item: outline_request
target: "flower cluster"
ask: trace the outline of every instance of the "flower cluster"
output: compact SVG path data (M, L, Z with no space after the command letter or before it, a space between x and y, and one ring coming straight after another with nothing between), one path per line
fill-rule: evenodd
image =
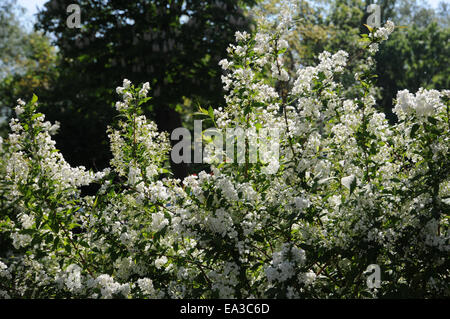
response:
M82 167L71 167L56 148L52 136L59 127L44 120L44 115L37 112L37 97L26 103L19 101L8 138L0 141L0 245L7 248L0 252L0 298L250 298L411 297L449 297L450 205L450 91L420 90L414 94L404 89L398 93L394 110L400 121L391 126L382 113L377 111L369 60L362 73L357 75L357 97L349 99L343 93L346 88L338 81L350 58L345 51L320 53L318 66L299 68L296 78L290 81L283 63L283 55L287 49L286 35L291 21L287 11L278 27L269 28L269 20L254 33L236 32L236 43L228 48L229 58L221 61L227 106L207 113L219 129L269 127L279 131L279 158L250 161L247 153L242 162L211 163L209 170L178 180L170 177L168 162L169 142L166 134L159 133L155 124L142 115L141 106L150 99L148 82L137 88L127 79L116 91L120 98L115 107L121 119L108 128L112 154L111 167L95 174ZM375 52L378 46L395 28L389 21L384 27L370 30L368 50ZM371 263L382 268L381 286L375 290L367 287L364 272ZM79 188L92 184L99 186L95 196L83 196Z

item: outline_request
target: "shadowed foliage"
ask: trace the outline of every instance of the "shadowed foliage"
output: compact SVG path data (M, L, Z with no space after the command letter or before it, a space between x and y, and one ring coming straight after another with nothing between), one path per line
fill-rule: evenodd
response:
M159 129L169 132L182 125L180 114L174 109L186 97L203 104L223 104L223 95L220 79L221 72L217 62L225 56L227 44L233 39L235 31L248 28L249 22L243 15L240 5L253 4L252 0L240 2L234 1L148 1L142 0L78 1L81 11L81 28L67 28L66 21L70 14L65 11L71 0L53 0L45 3L45 10L39 13L36 27L53 34L61 55L60 76L57 84L52 90L52 99L45 100L50 119L60 120L62 129L56 140L71 163L100 169L106 165L110 157L108 146L102 141L106 141L106 126L111 123L114 115L112 105L115 100L110 88L120 85L123 78L127 78L136 83L150 81L153 99L145 106L145 113L155 119ZM186 174L186 167L182 165L172 165L175 176L181 177Z

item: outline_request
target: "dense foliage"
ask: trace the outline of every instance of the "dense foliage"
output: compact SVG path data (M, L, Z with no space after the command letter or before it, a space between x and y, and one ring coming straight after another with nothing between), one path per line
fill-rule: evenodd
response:
M142 106L147 116L151 116L161 130L169 132L182 125L182 119L176 107L183 104L183 98L188 98L198 102L216 104L223 103L223 93L221 87L219 61L224 57L226 48L237 30L248 29L250 21L243 15L242 6L254 4L253 0L237 1L233 0L213 1L185 0L163 1L137 0L94 1L88 0L77 1L81 11L81 28L67 28L66 21L68 14L65 9L73 0L50 0L45 5L45 10L39 13L36 28L52 35L62 58L58 66L60 74L58 80L51 89L52 95L41 100L48 105L48 116L53 120L58 120L62 123L60 136L55 139L73 164L102 169L107 166L110 159L105 131L106 126L112 121L115 113L109 111L114 102L113 89L125 77L136 83L150 81L153 98L151 102ZM186 176L186 168L181 165L172 165L173 171L178 178Z
M392 124L397 119L393 112L393 100L399 90L406 89L416 91L421 87L429 89L444 89L449 87L450 44L447 40L450 35L448 4L442 2L439 8L434 9L418 0L335 0L331 1L311 0L301 0L293 15L296 23L296 28L287 39L292 50L287 57L288 70L293 76L299 66L311 66L316 65L319 53L325 50L333 52L343 48L352 58L348 61L346 70L342 75L345 85L350 97L353 93L352 86L354 79L353 74L359 71L363 61L368 57L369 52L361 50L357 43L361 33L368 33L363 24L367 23L368 14L367 9L369 5L375 3L380 6L381 21L391 20L399 26L388 42L380 44L379 50L375 56L377 80L376 85L381 92L374 95L377 100L377 107L384 112ZM279 10L280 0L263 0L259 6L264 15L270 15L276 20Z
M282 63L288 45L286 37L292 24L288 9L281 20L275 28L263 20L255 33L236 32L236 43L228 48L229 58L219 63L227 73L222 78L227 95L225 108L207 112L219 130L234 127L279 130L279 156L251 163L246 155L244 163L211 161L211 171L189 176L182 181L171 177L166 168L170 146L167 135L156 130L156 125L142 115L141 106L148 101L149 82L137 87L127 80L116 91L122 99L115 104L121 119L107 129L113 158L108 168L94 174L83 167L71 167L56 148L52 137L59 125L46 122L43 114L37 112L37 96L27 103L20 100L15 110L18 116L10 121L11 134L1 143L0 182L0 293L2 297L149 298L254 297L296 298L433 297L450 296L448 255L450 248L449 216L450 178L450 92L420 89L415 94L404 90L398 92L394 110L400 121L391 127L382 113L376 110L372 87L374 62L370 55L365 61L365 71L356 75L358 97L349 99L344 96L345 87L337 80L351 57L344 51L320 53L318 65L298 69L292 90L283 86L273 87L275 80L286 83L290 78ZM358 44L373 55L382 41L395 29L389 20L384 27L371 30ZM368 288L364 272L370 264L378 264L382 271L380 288ZM80 187L96 183L101 187L95 196L82 196Z
M41 97L45 96L44 92L50 87L57 76L56 62L57 58L56 53L56 49L50 45L50 40L40 32L34 32L27 29L21 19L23 13L17 5L16 0L4 0L0 5L0 107L0 116L9 119L13 114L13 106L18 97L27 98L31 98L33 92L38 93ZM2 136L7 125L3 118L0 118L0 133Z
M247 30L258 10L277 22L279 7L285 0L236 1L232 0L190 1L115 0L101 1L77 1L81 9L81 28L70 28L65 24L69 14L65 8L74 1L66 0L47 1L32 32L21 21L21 13L16 0L3 0L0 9L0 113L8 118L6 122L0 116L0 136L4 137L8 121L14 113L12 109L17 98L30 99L33 92L39 96L41 111L47 114L47 120L62 122L59 134L54 137L70 165L81 165L98 170L107 166L111 156L107 142L106 128L117 113L109 111L114 102L113 88L126 77L135 83L150 82L153 99L142 107L146 116L155 121L160 131L170 132L181 125L191 129L191 116L198 104L217 108L224 105L223 92L220 81L221 71L216 63L225 56L225 50L236 30ZM398 91L404 89L416 91L421 87L432 89L448 89L450 48L449 41L448 7L443 2L439 8L431 9L418 0L380 0L382 21L391 20L400 27L388 43L380 44L380 51L375 56L378 79L376 85L382 93L374 94L378 106L392 123L397 119L392 112L392 101ZM366 7L374 0L300 0L298 9L293 13L296 29L286 38L291 48L286 54L287 73L293 78L298 67L317 65L319 54L325 50L333 52L343 49L351 55L344 73L340 75L348 97L353 97L354 75L369 53L359 49L357 43L360 33L368 32L363 25L367 19ZM178 177L204 169L201 165L172 164L172 172ZM88 193L93 194L95 188L89 187Z

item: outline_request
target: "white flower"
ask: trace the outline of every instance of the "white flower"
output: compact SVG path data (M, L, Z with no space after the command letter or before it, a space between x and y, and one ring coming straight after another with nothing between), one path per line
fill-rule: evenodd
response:
M155 291L154 289L152 280L148 278L137 279L137 283L143 294L148 295L153 295Z
M245 31L243 32L237 31L235 34L236 41L244 41L250 38L250 34L249 34Z
M141 179L141 171L139 168L131 166L129 169L128 180L128 185L133 186Z
M159 173L156 166L152 164L146 168L146 178L150 180Z
M154 183L148 187L148 192L150 195L151 200L155 201L157 200L161 200L163 201L168 199L170 195L168 192L167 188L165 187L161 181L156 181L158 182Z
M18 104L15 108L15 112L18 117L20 115L25 111L23 107L19 105Z
M341 178L341 184L346 187L346 188L350 190L351 189L351 185L354 183L356 178L355 175L351 175L346 177Z
M157 269L159 269L164 266L167 262L168 260L166 256L163 256L155 260L155 265Z
M295 272L296 265L304 263L306 259L305 257L305 253L303 250L291 245L287 243L283 243L281 251L277 251L273 253L271 262L269 266L265 269L265 273L269 282L277 281L282 282L286 281L293 276L294 276Z
M397 92L397 103L394 112L398 114L399 109L400 110L407 114L408 110L412 108L414 104L414 95L410 93L409 92L409 91L405 89Z
M116 90L117 94L123 94L124 88L122 87L117 87Z
M98 276L96 280L97 284L99 285L101 290L101 294L103 298L112 298L114 294L116 294L120 293L126 297L129 292L130 288L128 284L122 284L115 282L113 278L110 276L106 274L101 274L103 275Z
M389 33L389 34L393 32L395 28L395 24L392 21L388 20L385 25L385 27Z
M3 277L7 279L10 279L11 277L11 275L8 269L8 266L1 261L0 262L0 278Z
M306 259L306 255L304 250L302 249L300 249L295 246L294 245L291 249L291 253L294 260L295 261L300 264L302 264L304 263Z
M68 274L67 279L66 277L65 283L67 287L70 291L74 292L82 288L81 277L81 267L75 264L72 264L67 267L66 271Z
M60 127L60 122L56 121L55 122L48 130L51 135L57 134L56 133L57 131Z
M224 208L220 208L215 211L215 216L209 216L207 217L205 222L209 229L214 232L220 234L224 238L227 233L228 232L230 236L233 236L234 231L233 226L233 221Z
M311 284L315 281L316 277L316 274L312 271L310 270L309 272L302 274L302 280L306 285L310 285Z
M436 107L439 103L439 92L435 90L425 90L421 88L416 94L415 101L416 102L415 109L417 115L422 116L430 116L434 115Z
M387 21L385 25L382 27L376 30L374 34L376 38L380 38L384 40L387 40L390 34L394 31L395 27L394 23L391 21Z
M224 88L225 91L228 91L230 89L230 85L233 83L232 79L229 78L229 77L222 75L221 78L222 82L225 84L223 88Z
M403 115L400 113L411 114L415 110L416 115L422 118L428 116L432 116L436 111L437 107L440 103L440 93L436 90L426 90L421 87L415 95L406 90L399 91L397 94L397 102L394 111L397 115Z
M288 42L286 40L282 39L281 38L278 42L278 50L282 50L283 49L288 48Z
M278 170L280 166L279 163L278 159L274 158L271 158L273 159L269 161L267 165L262 168L262 171L264 174L271 175L275 174Z
M129 103L129 101L131 101L133 97L131 93L129 92L125 92L125 94L123 96L124 101L127 103Z
M144 83L142 89L139 91L139 95L143 97L146 97L150 88L149 82L145 82L147 83Z
M310 203L308 199L303 197L295 197L294 199L294 203L297 209L301 211L302 211L306 208L310 206Z
M10 236L13 240L13 246L17 249L24 247L31 243L32 239L31 235L25 234L12 233Z
M221 59L223 60L219 61L219 65L221 66L223 70L226 70L233 64L231 63L226 59Z
M23 214L20 216L20 220L24 229L28 229L32 227L34 223L34 219L33 217L26 214Z
M130 87L131 83L132 82L127 79L124 79L123 82L123 87L124 89L128 89Z
M287 72L281 65L277 65L276 63L272 63L271 69L273 77L282 81L287 81L289 80L289 76Z
M117 102L116 102L115 106L118 112L119 111L120 111L126 108L127 104L119 101Z
M379 47L378 43L373 43L369 45L369 51L370 53L374 53L378 52Z
M152 227L153 231L158 231L165 227L165 226L169 224L169 221L167 220L162 212L158 212L153 214L152 215Z
M221 190L225 198L226 198L231 201L235 201L238 200L238 196L237 192L234 187L230 180L223 178L218 181L217 185Z

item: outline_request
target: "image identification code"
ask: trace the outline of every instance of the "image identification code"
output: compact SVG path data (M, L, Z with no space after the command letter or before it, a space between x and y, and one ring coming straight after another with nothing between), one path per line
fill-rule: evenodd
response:
M259 304L247 303L249 304L238 303L234 304L230 303L224 303L223 307L219 307L212 305L196 305L188 303L180 307L180 314L200 314L207 315L208 317L212 316L214 312L229 314L267 314L270 310L270 306L267 304Z

